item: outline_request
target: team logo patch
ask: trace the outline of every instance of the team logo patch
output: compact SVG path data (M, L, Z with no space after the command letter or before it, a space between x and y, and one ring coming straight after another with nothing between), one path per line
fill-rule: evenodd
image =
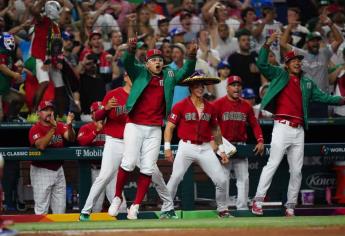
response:
M312 86L311 82L307 82L307 89L311 89L311 84Z
M168 76L170 77L174 77L174 72L171 70L168 71Z
M176 120L177 119L177 115L172 113L170 116L170 117L172 120Z

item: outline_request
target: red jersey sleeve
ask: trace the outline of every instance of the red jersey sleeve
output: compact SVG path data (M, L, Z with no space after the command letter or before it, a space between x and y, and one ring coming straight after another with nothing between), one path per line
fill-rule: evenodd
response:
M251 107L249 107L248 116L248 121L250 125L253 130L253 131L258 143L264 143L264 141L262 131L257 119L256 119L253 108Z
M173 107L171 112L168 118L168 122L169 121L174 124L177 125L179 122L181 118L180 103L177 104Z
M32 126L29 132L29 141L31 146L34 146L36 141L41 138L44 137L45 134L39 129L38 125L33 125L35 126Z
M85 125L83 125L79 130L77 138L78 143L82 146L87 146L91 145L94 139L96 138L97 134L96 130L94 130L87 124Z

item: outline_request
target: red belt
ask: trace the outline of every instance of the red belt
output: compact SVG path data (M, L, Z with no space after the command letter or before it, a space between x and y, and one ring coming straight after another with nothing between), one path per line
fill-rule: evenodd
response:
M203 141L199 141L185 140L183 139L184 142L192 144L200 145L204 143Z
M286 120L278 120L279 123L285 124L289 126L294 128L298 128L302 126L298 123L293 122Z

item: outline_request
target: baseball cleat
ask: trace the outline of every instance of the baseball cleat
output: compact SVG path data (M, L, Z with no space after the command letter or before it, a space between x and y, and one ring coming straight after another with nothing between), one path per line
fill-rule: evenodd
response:
M139 204L135 204L135 205L132 204L130 208L128 210L127 219L132 220L136 220L137 218L137 216L139 212Z
M178 219L178 217L173 209L169 211L165 211L160 214L160 219Z
M122 199L116 196L112 201L112 202L108 210L108 214L113 217L118 215L120 206L122 202Z
M80 222L85 221L90 221L90 215L89 214L81 213L79 217L79 221L82 221Z
M252 209L252 213L256 215L263 215L262 202L254 201L253 202Z
M292 208L287 208L285 211L285 216L288 217L294 217L295 216L294 209Z
M230 214L229 210L226 210L218 212L218 218L227 218L234 217Z

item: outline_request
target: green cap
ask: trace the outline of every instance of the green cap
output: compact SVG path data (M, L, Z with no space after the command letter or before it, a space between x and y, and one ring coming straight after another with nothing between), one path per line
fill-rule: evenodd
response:
M306 37L306 41L311 41L309 40L317 39L321 40L322 38L321 34L318 32L315 31L313 32L308 33Z

